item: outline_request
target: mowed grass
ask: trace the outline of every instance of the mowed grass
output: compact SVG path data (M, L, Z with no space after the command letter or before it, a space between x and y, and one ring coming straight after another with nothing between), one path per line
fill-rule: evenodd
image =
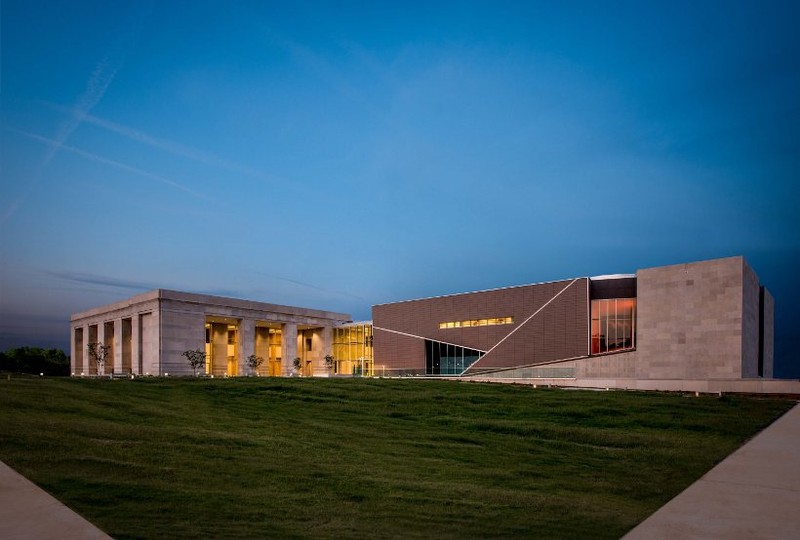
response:
M359 379L171 379L101 380L0 378L0 458L116 538L387 538L465 538L480 537L619 538L795 403L786 400L625 392L594 392L443 381Z

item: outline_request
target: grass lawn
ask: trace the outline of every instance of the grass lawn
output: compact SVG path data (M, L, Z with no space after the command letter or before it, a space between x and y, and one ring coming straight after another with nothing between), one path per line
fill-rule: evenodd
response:
M94 380L6 377L0 378L0 458L116 538L404 537L409 538L534 537L619 538L795 403L787 400L627 392L596 392L440 381L359 379L178 379Z

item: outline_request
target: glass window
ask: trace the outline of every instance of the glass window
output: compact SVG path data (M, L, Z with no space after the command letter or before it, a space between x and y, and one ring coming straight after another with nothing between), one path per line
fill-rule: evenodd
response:
M335 328L333 334L332 354L334 358L333 370L335 374L347 375L372 376L374 372L374 360L372 334L372 325L367 323L355 323Z
M513 317L501 317L499 318L493 318L475 319L459 321L448 321L439 323L439 328L442 329L468 327L513 324Z
M426 362L426 373L438 375L460 375L483 355L483 352L462 347L456 345L429 340L426 340L425 344Z
M635 349L635 320L636 298L625 298L623 299L604 299L591 301L591 354L601 354L615 351Z

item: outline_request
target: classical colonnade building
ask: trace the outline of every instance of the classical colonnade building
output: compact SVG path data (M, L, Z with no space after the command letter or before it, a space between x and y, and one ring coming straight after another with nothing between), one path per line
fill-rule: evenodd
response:
M76 375L97 375L98 365L89 355L89 344L99 344L109 348L103 369L104 374L176 375L193 373L182 352L189 350L200 350L206 353L205 373L214 376L233 376L250 374L247 360L252 354L264 360L256 372L260 375L285 376L294 373L310 376L330 373L324 358L333 352L334 327L341 334L352 318L347 314L214 296L158 289L115 303L75 314L71 318L71 348L72 372Z

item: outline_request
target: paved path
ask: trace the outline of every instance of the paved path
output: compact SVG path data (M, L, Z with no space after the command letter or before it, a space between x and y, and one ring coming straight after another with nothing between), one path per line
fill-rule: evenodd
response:
M110 537L47 493L0 461L0 537L4 540L50 540L79 539L110 539Z
M800 404L795 407L735 452L626 535L625 540L674 539L794 539L800 539Z

